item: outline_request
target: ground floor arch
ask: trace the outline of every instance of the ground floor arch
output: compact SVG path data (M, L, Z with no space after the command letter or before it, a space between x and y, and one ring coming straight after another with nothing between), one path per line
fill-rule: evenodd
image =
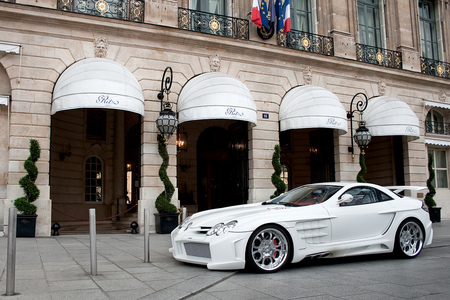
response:
M177 180L180 205L188 208L189 213L207 209L247 203L249 191L248 127L248 122L225 120L203 120L183 123L179 128L187 138L187 149L177 151L177 158L178 173Z
M121 219L113 216L129 210L136 212L136 205L139 193L141 118L138 114L115 110L77 109L55 113L52 117L52 129L50 151L50 180L52 205L53 209L52 218L52 223L59 222L65 232L72 229L83 230L88 230L87 222L79 222L89 218L89 208L96 208L97 219L116 221Z

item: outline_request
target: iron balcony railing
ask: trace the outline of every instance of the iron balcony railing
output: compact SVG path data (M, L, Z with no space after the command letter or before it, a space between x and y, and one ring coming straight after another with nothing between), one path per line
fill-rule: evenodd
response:
M436 60L423 57L421 57L421 73L438 77L450 79L450 63Z
M329 56L334 56L334 46L333 38L331 37L296 30L292 30L287 32L285 36L285 41L282 37L284 36L281 34L279 35L277 41L279 46L284 46L293 49L310 52L316 53Z
M178 27L181 29L228 37L247 40L249 39L249 22L248 20L214 14L183 8L178 8Z
M425 121L425 127L426 133L431 133L445 135L450 135L450 123L439 122L431 121Z
M93 15L137 22L144 22L145 0L57 0L57 9L60 10Z
M401 52L386 49L357 43L356 48L357 60L363 62L386 67L398 69L402 69L402 57Z

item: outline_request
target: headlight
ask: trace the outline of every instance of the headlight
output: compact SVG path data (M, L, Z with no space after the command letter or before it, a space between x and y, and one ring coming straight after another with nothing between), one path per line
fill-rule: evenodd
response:
M237 222L238 221L234 220L227 223L226 224L222 223L217 224L209 230L206 234L208 236L216 235L218 236L222 234L227 233L228 231L236 226Z
M191 217L189 217L185 219L178 227L180 229L182 229L186 230L194 223L190 221L191 219Z

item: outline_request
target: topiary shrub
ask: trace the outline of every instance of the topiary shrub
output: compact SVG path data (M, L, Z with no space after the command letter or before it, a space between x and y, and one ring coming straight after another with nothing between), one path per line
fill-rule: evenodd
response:
M435 176L435 173L432 166L433 166L433 155L429 153L428 160L428 165L429 177L427 180L427 186L429 190L424 199L425 205L429 208L435 207L436 203L434 199L434 195L436 194L436 190L432 184L432 182Z
M366 181L364 178L367 172L367 168L365 162L364 154L362 153L361 152L359 156L360 168L361 168L357 175L357 182L364 183L366 183Z
M276 188L276 190L272 196L270 197L271 199L285 192L287 187L283 180L281 179L280 175L282 171L280 160L281 147L277 144L274 148L274 153L272 159L272 165L275 171L271 176L271 180L273 184Z
M39 144L37 140L31 139L29 149L30 155L24 163L24 167L28 174L23 177L19 180L19 184L22 188L24 192L25 196L18 198L14 201L14 205L21 214L28 215L32 215L36 214L37 206L31 203L38 198L40 194L39 190L35 184L38 174L38 170L35 164L40 157L40 152L41 152Z
M169 164L169 156L167 151L167 147L164 138L158 134L158 154L162 157L163 161L160 167L159 172L159 176L161 180L164 184L165 189L157 198L155 202L155 206L159 213L178 213L177 207L170 202L175 190L174 187L169 178L166 171Z

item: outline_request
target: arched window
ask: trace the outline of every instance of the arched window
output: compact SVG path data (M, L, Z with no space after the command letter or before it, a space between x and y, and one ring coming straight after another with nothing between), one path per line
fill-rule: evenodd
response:
M443 134L447 134L445 128L444 117L438 112L434 110L430 110L427 115L426 118L426 132L428 133Z
M98 157L92 156L87 159L85 166L85 202L102 202L102 162Z

